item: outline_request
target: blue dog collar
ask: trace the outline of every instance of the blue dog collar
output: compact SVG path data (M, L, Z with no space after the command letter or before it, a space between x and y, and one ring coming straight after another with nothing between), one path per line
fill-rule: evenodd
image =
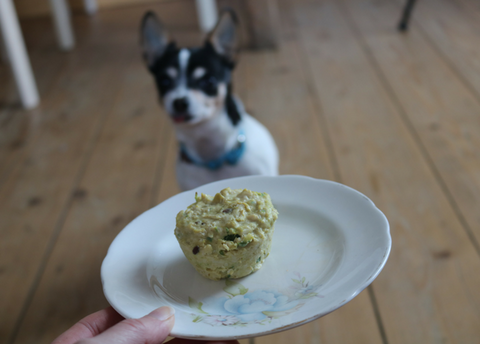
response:
M226 163L230 165L236 165L240 159L245 151L245 147L246 137L244 131L240 129L237 139L237 143L233 149L226 153L220 158L204 162L194 159L188 154L184 144L180 142L180 154L181 158L198 166L206 168L212 170L217 170L223 166Z

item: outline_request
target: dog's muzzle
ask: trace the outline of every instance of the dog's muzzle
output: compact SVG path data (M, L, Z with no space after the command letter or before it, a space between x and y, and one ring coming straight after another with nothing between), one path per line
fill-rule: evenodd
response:
M171 115L173 121L177 123L186 122L192 119L192 116L188 113L189 103L187 98L185 97L181 97L183 98L178 98L174 100L172 105L173 105L174 114Z

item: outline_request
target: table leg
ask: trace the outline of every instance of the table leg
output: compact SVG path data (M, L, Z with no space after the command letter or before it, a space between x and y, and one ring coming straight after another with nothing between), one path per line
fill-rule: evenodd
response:
M400 22L398 25L398 30L402 32L408 31L408 27L413 8L415 4L416 0L407 0L407 1L404 8Z
M89 15L92 15L96 13L98 9L97 2L96 0L84 0L84 8L85 12Z
M62 50L68 51L74 48L75 43L70 17L70 13L68 5L65 0L50 0L50 4L53 14L56 32L59 45Z
M218 12L215 0L196 0L196 4L197 14L199 22L200 27L203 32L208 32L214 28L218 20Z
M10 63L20 96L24 108L31 109L38 105L39 100L38 91L35 82L30 63L26 50L15 9L11 0L0 0L0 27Z

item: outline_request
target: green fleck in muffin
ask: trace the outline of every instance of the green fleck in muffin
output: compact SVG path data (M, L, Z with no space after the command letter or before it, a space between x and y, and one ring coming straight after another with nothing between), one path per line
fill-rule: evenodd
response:
M186 257L199 273L210 279L217 280L225 278L240 278L260 269L265 259L269 255L274 228L274 224L278 216L277 210L273 207L270 197L267 193L256 192L245 189L234 189L226 188L213 197L203 194L195 196L196 202L192 204L184 211L180 211L176 218L175 235Z

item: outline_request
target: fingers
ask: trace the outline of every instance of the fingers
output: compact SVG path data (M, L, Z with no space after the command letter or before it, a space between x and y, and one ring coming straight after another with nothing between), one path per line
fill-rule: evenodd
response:
M108 329L96 337L80 342L86 344L151 344L162 343L167 337L174 325L174 311L172 307L165 306L155 310L142 318L138 319L128 319L123 321Z
M82 339L91 338L101 333L124 319L124 318L115 311L112 306L92 314L84 318L74 325L51 343L54 344L72 344L77 342Z
M166 343L169 344L239 344L239 342L235 340L233 341L201 341L186 339L176 338Z

